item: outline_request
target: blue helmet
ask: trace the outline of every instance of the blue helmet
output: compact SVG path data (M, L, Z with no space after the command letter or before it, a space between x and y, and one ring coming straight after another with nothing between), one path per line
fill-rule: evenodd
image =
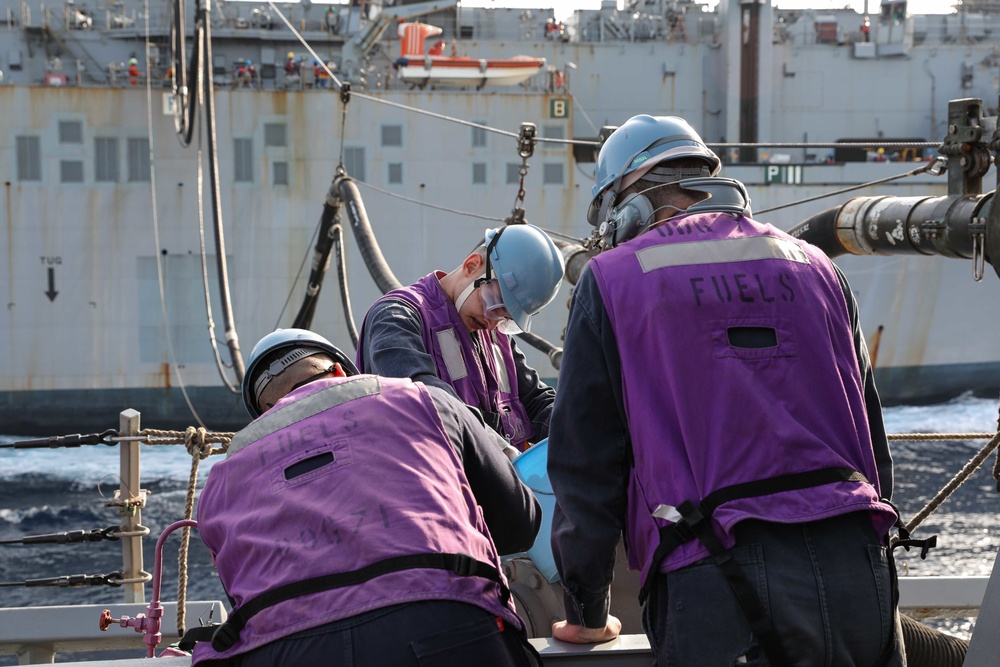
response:
M532 317L556 297L565 271L563 256L548 235L536 226L528 224L515 224L497 229L487 229L485 236L488 251L487 255L488 269L498 281L504 304L514 321L523 332L529 332Z
M706 146L699 135L684 119L674 116L661 116L637 115L627 121L613 132L602 145L596 163L595 185L592 190L593 198L587 213L588 222L596 227L601 223L600 214L602 207L606 208L614 203L613 198L623 189L639 178L644 173L659 163L680 158L699 158L706 162L712 176L717 175L721 168L721 159ZM607 194L611 194L611 201L605 202ZM626 179L631 174L636 174L630 179Z
M247 363L242 384L242 393L245 406L254 419L262 414L258 404L258 398L269 380L279 375L293 363L312 354L325 353L341 366L347 375L357 375L359 371L351 360L339 349L323 337L311 331L293 328L289 329L279 329L265 336L254 346ZM273 360L265 368L261 362L283 348L290 352L279 359Z

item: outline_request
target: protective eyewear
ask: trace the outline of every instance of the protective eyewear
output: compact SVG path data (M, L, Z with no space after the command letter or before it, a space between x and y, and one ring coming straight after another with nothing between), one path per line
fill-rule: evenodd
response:
M507 335L521 333L521 329L512 318L510 313L504 304L501 290L497 280L478 279L477 283L484 306L484 317L490 322L498 322L496 329Z
M506 227L500 227L488 244L486 250L486 268L485 277L477 279L474 284L479 289L484 305L484 315L489 322L499 322L495 328L502 333L509 335L521 333L521 329L513 319L503 302L502 292L498 281L493 278L491 257L499 239Z

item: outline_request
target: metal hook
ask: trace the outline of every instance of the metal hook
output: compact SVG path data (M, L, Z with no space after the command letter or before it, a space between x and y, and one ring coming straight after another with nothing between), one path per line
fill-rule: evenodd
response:
M521 158L526 159L532 156L536 141L537 132L537 128L534 123L524 122L521 125L518 140L518 153Z
M976 282L980 282L983 280L985 271L985 232L976 232L972 234L973 246L973 277Z
M924 167L923 172L936 176L940 175L947 171L949 158L947 156L941 155L937 155Z

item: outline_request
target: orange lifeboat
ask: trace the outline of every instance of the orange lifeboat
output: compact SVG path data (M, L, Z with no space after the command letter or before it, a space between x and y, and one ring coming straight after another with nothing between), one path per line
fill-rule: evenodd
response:
M429 84L433 86L474 87L480 89L488 85L502 86L517 85L535 74L545 65L545 59L519 55L504 59L481 59L443 55L443 42L438 42L431 51L425 53L424 42L428 38L440 35L442 31L440 27L414 22L400 23L401 54L394 64L399 79L415 87L423 88Z

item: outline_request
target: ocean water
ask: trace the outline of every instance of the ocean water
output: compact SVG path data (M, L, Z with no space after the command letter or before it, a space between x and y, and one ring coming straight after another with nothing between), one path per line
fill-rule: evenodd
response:
M118 486L118 452L116 447L87 446L76 449L0 450L0 542L32 535L104 528L119 524L116 509L104 507ZM916 530L916 536L939 535L939 546L923 561L913 552L896 551L900 575L990 575L1000 541L1000 494L990 472L997 458L993 453L983 466ZM895 465L895 501L907 522L986 444L986 440L898 441L891 443ZM0 545L0 583L76 574L105 574L121 569L121 545L115 541L66 545ZM142 487L150 492L141 520L152 532L144 542L144 569L153 572L155 538L169 525L183 517L191 460L182 447L143 446L141 456ZM995 433L999 408L997 400L965 397L941 405L887 408L884 412L888 433ZM0 587L0 607L119 603L124 599L121 589L107 587L59 588L5 586ZM189 556L188 600L226 600L208 553L193 530ZM162 600L177 599L177 552L181 538L178 530L166 542L163 566ZM974 619L943 619L931 624L954 635L969 637ZM200 463L199 485L203 484L216 456ZM17 664L13 656L0 656L0 665ZM0 442L15 442L17 436L0 436ZM72 654L57 657L58 661L68 660ZM188 619L189 627L198 621Z

